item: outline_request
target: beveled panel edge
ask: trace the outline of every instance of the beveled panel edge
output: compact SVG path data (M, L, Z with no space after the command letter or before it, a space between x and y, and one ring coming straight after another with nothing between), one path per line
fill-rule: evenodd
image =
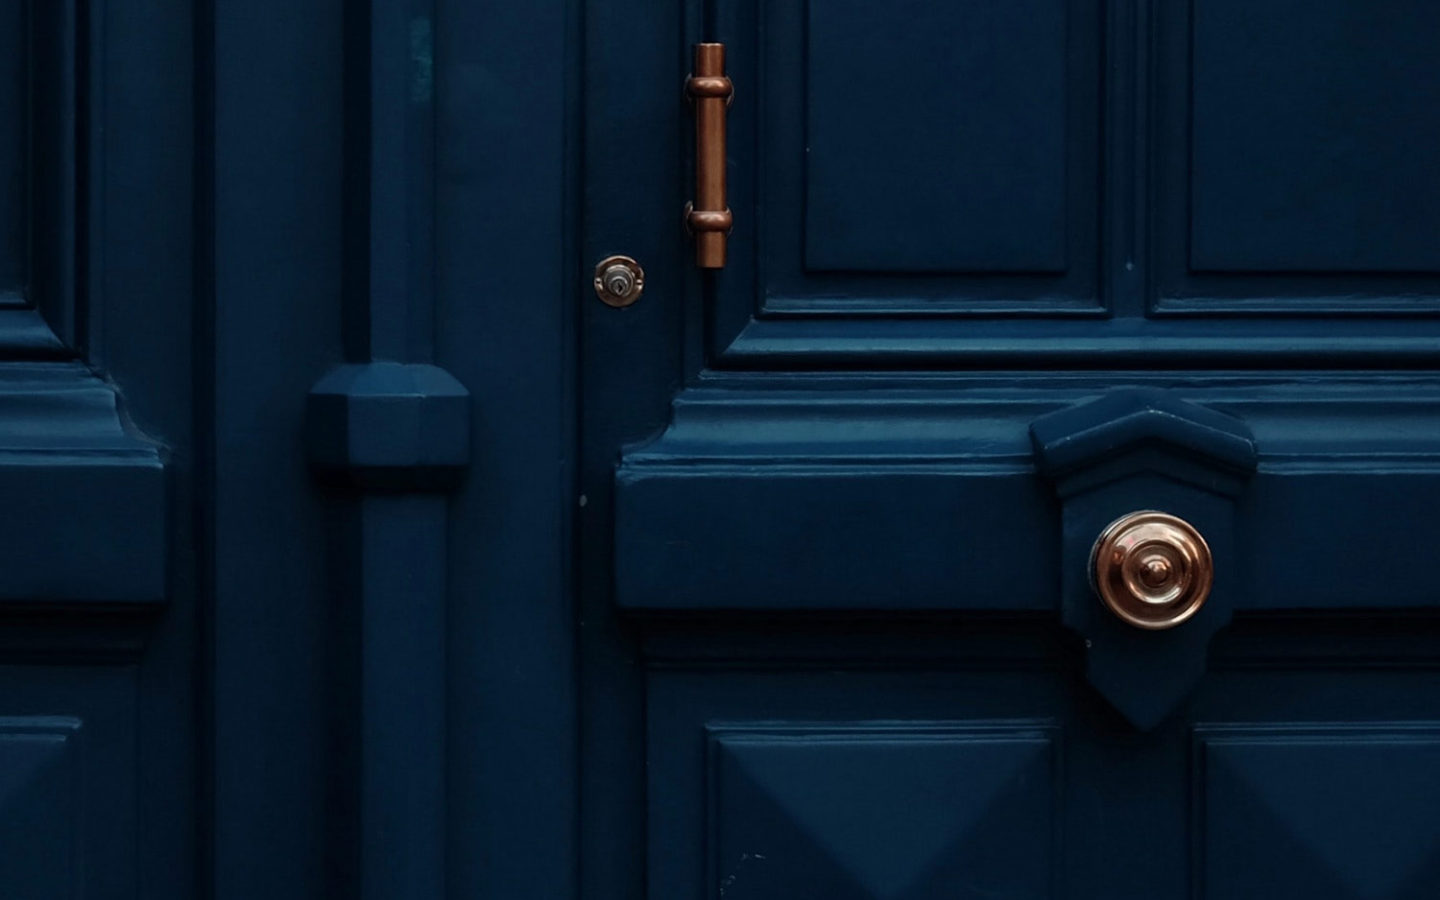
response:
M1331 318L1316 316L1279 321L1256 318L1252 320L1157 318L1049 319L1043 328L1021 317L948 319L935 317L876 319L807 318L751 318L729 343L713 347L712 364L719 369L909 369L930 368L1034 370L1065 367L1088 369L1192 368L1202 369L1343 368L1434 368L1440 365L1440 319L1347 318L1341 327Z
M75 352L61 340L38 310L27 305L0 307L0 360L61 360L75 358Z
M957 737L985 739L999 737L1039 740L1049 744L1058 743L1064 731L1058 719L1023 717L1009 719L984 718L972 719L889 719L820 721L728 720L707 721L703 727L707 745L714 746L734 740L764 741L776 738L808 738L821 741L843 739L903 740L907 738L926 739Z
M98 269L84 250L86 220L99 221L98 190L87 197L82 187L85 179L94 180L93 162L100 156L104 136L102 86L97 70L86 73L87 60L100 59L104 32L99 9L85 13L81 0L57 0L47 3L31 3L30 42L36 64L29 87L33 133L31 165L28 174L31 195L28 226L30 239L29 282L25 298L35 319L34 327L49 332L53 355L65 355L60 348L79 342L83 272ZM0 355L16 358L34 355L32 348L23 343L12 347L11 341L45 339L0 327Z
M1440 464L1440 370L1406 371L1319 372L1262 370L1210 373L1203 371L946 372L792 373L708 372L673 399L670 424L658 438L626 447L621 466L714 462L827 463L968 462L980 468L1011 467L1035 471L1028 425L1039 416L1119 390L1155 391L1241 419L1252 433L1261 468L1289 465L1347 468L1366 460ZM1388 427L1402 421L1407 425L1402 433Z
M1263 291L1245 296L1227 296L1214 292L1198 292L1187 296L1157 295L1150 301L1149 316L1156 318L1236 318L1301 319L1323 317L1351 320L1368 316L1409 319L1440 318L1440 279L1433 294L1418 293L1408 289L1399 289L1389 294L1376 291L1361 293L1349 290L1338 290L1331 294L1282 296L1265 296ZM1408 286L1404 275L1371 280L1371 284L1384 284L1389 279ZM1351 274L1337 274L1333 280L1337 285L1351 283L1340 279L1355 279ZM1300 273L1307 280L1323 277L1310 273Z

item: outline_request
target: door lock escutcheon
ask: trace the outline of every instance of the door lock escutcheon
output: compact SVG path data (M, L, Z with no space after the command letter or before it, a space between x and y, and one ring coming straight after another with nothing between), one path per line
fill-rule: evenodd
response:
M644 288L644 271L635 259L626 256L614 255L601 260L596 266L594 276L594 288L599 299L607 305L616 308L628 307L638 300Z

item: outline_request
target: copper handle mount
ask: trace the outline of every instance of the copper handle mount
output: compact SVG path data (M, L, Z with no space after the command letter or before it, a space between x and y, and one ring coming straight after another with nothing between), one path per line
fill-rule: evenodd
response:
M1092 585L1102 601L1115 615L1132 626L1148 630L1161 630L1176 627L1193 616L1202 607L1210 593L1214 577L1214 566L1210 549L1198 531L1182 518L1154 510L1142 510L1121 516L1104 529L1094 545L1091 556Z
M694 106L696 141L696 185L694 201L686 206L685 217L687 226L696 240L696 263L700 268L719 269L725 266L728 236L733 226L733 217L727 203L726 184L726 120L728 107L733 95L733 84L724 72L725 45L720 43L699 43L694 48L694 72L686 81L686 92Z

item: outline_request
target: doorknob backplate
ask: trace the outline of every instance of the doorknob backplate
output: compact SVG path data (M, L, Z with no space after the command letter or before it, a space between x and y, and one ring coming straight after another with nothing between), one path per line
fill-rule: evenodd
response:
M1060 507L1061 621L1083 638L1086 678L1135 728L1152 729L1174 711L1206 672L1209 638L1228 623L1247 586L1238 573L1237 502L1258 462L1254 440L1244 420L1188 401L1174 391L1125 388L1041 416L1030 423L1038 471L1052 480ZM1107 602L1096 602L1096 593L1111 592Z

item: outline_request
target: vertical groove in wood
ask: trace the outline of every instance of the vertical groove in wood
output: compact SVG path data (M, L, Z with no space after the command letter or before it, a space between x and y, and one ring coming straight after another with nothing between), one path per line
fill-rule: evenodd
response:
M1148 5L1142 0L1111 0L1107 6L1104 64L1105 98L1105 185L1102 219L1108 222L1109 250L1105 253L1107 305L1116 316L1142 315L1146 307L1150 151L1149 131L1151 31Z
M347 347L352 362L373 359L426 362L433 356L433 259L434 155L433 0L372 0L347 10L347 159Z

